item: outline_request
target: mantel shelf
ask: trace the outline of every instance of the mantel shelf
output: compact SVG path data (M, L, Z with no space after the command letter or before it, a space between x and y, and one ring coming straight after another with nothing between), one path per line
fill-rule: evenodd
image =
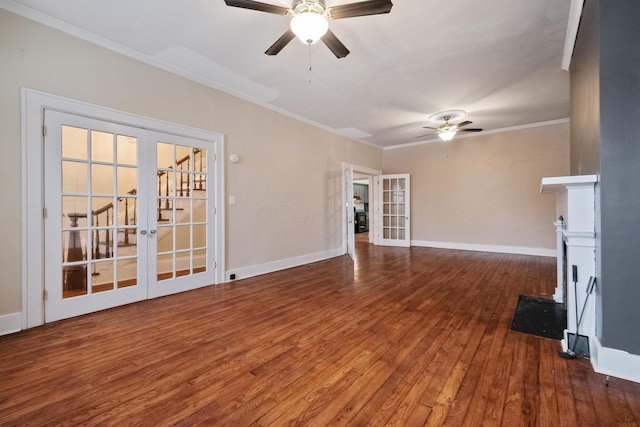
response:
M568 187L576 187L588 185L594 185L598 180L598 175L580 175L576 176L546 177L541 179L540 194L554 194L565 191Z

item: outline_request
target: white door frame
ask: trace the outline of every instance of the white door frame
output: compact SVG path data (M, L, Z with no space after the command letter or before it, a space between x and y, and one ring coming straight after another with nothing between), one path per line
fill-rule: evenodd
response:
M383 174L380 170L378 170L366 167L345 162L343 162L342 167L341 179L342 181L342 202L341 206L342 214L342 254L347 254L349 246L348 238L352 237L354 233L348 234L348 226L353 226L353 214L351 214L351 223L349 223L349 217L346 212L353 212L353 196L350 201L347 193L348 189L347 185L353 186L353 182L348 183L347 180L345 171L350 170L352 179L353 179L353 173L358 173L368 175L370 176L370 183L372 183L372 177ZM370 198L370 203L369 207L370 215L370 221L373 216L371 214L375 208L375 202L371 203L372 199ZM372 238L372 232L369 235L369 241L373 243ZM370 195L372 195L372 185L369 186ZM369 224L369 229L372 230L372 223ZM355 244L351 241L351 245Z
M44 203L43 166L44 152L43 148L44 118L44 110L49 109L120 124L213 142L217 144L215 179L216 183L212 198L215 204L216 214L215 222L216 284L225 282L225 229L224 136L218 133L189 127L107 108L22 87L21 135L22 151L22 254L22 329L38 326L44 324L44 253Z

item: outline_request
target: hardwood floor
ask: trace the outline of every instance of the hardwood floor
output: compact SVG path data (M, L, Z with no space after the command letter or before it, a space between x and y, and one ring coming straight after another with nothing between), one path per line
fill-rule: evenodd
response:
M556 355L560 343L508 330L519 294L550 297L554 289L555 260L550 258L419 248L384 248L367 245L366 234L358 235L356 262L343 257L258 277L139 303L58 322L0 338L0 426L117 425L155 426L166 425L278 426L283 425L418 426L422 425L475 426L483 425L596 426L640 426L640 384L612 378L607 388L604 375L594 374L588 360L564 360Z

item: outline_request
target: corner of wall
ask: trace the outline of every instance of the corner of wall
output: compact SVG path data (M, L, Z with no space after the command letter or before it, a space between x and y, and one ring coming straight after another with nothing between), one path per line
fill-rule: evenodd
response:
M635 382L640 383L640 355L631 354L625 351L604 347L601 344L597 336L593 336L590 342L591 362L595 372Z

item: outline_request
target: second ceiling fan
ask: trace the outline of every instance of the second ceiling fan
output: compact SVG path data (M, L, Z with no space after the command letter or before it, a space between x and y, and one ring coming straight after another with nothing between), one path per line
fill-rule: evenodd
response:
M291 9L251 0L225 0L225 5L292 17L289 29L272 45L264 52L268 55L277 55L296 35L304 43L310 45L320 40L332 51L337 58L346 57L350 52L342 42L328 28L328 22L331 20L370 15L389 13L393 5L390 0L371 0L335 6L326 8L324 0L294 0Z
M450 121L459 119L465 116L466 112L462 110L450 110L432 114L429 118L430 121L444 121L445 123L437 127L423 126L423 128L436 130L439 137L444 141L449 141L459 132L480 132L484 129L478 128L462 128L468 125L474 123L468 120L457 124L451 124ZM422 138L428 135L422 135L415 138Z

